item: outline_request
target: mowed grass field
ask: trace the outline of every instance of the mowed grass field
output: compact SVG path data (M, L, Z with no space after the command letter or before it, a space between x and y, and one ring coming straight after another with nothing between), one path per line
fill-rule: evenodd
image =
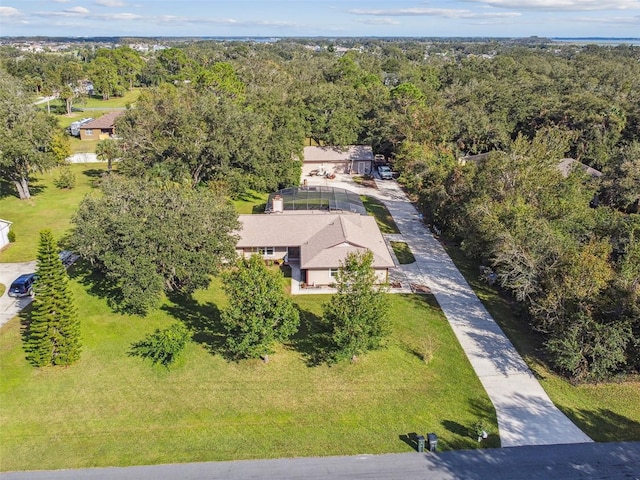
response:
M15 318L0 329L0 467L1 471L221 460L412 451L414 434L438 433L439 450L499 446L494 409L432 296L390 296L393 330L387 348L361 356L356 364L313 365L310 360L315 346L309 332L314 331L327 296L294 296L302 317L301 332L286 345L279 346L267 364L260 361L229 362L217 353L219 315L227 300L218 281L191 297L169 302L144 318L115 313L80 264L72 273L72 285L82 325L83 353L80 362L68 368L32 368L26 361L20 338L21 318ZM0 262L34 260L39 229L51 228L58 239L70 229L69 219L83 196L92 190L105 167L99 164L72 165L79 184L74 190L58 190L52 184L56 171L33 180L34 198L24 203L7 191L0 200L0 209L14 224L18 241L0 254ZM127 354L132 343L178 320L193 328L194 340L170 371ZM468 430L481 417L492 423L492 435L479 445ZM237 202L237 209L250 213L260 209L267 196L253 193Z
M335 455L413 451L405 436L415 433L437 432L440 449L476 448L479 443L469 436L469 427L480 417L491 422L493 435L480 446L499 446L494 410L433 298L426 296L391 296L393 331L387 348L361 356L357 363L310 366L308 357L313 347L306 332L312 329L328 296L295 296L302 318L302 330L289 344L279 347L268 363L253 360L231 363L212 351L218 315L226 300L217 281L207 290L177 304L167 301L162 308L145 318L116 314L107 307L106 299L90 295L82 273L71 281L82 321L84 349L80 362L68 368L33 368L25 361L20 339L20 322L16 317L0 331L0 454L2 471L262 458ZM175 321L183 321L198 333L176 365L168 370L127 354L132 342Z
M12 227L16 235L16 241L0 252L0 262L22 262L36 259L39 231L46 228L51 229L56 239L60 239L70 228L70 220L83 197L95 188L96 183L106 170L106 163L92 163L88 164L74 164L69 166L76 179L76 187L67 191L56 188L53 181L60 175L60 167L33 177L30 182L30 188L32 196L31 200L19 200L13 183L1 183L0 188L0 218L13 222Z

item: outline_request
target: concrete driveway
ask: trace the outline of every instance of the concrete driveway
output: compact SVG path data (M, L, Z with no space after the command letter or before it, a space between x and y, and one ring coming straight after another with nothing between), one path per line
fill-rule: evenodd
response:
M0 298L0 326L4 325L8 321L15 316L32 301L32 297L14 298L8 296L8 291L11 284L16 278L22 274L35 272L36 261L17 263L0 263L0 283L5 284L6 290Z
M393 238L407 242L416 259L414 264L400 266L409 282L427 286L434 295L472 366L496 409L502 447L583 443L593 441L565 416L553 403L510 341L482 304L444 249L423 222L419 213L407 197L396 181L376 179L377 188L365 188L353 182L349 175L341 175L334 180L318 179L322 184L346 189L376 198L385 204L401 233Z

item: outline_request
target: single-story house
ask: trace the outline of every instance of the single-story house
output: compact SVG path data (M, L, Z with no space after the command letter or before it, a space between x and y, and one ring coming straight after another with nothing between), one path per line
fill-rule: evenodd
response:
M98 118L83 124L79 127L80 140L101 140L110 138L115 135L115 122L117 118L125 113L123 110L116 110L108 113Z
M239 215L241 226L236 250L239 255L249 256L257 253L267 260L280 260L299 265L301 276L300 280L310 286L324 286L333 284L339 267L349 253L371 251L373 255L373 268L381 284L388 281L388 269L394 267L394 263L378 227L374 217L352 213L335 213L303 212L297 211L293 213L284 212L271 214Z
M310 146L304 147L303 172L303 176L307 176L313 171L332 174L339 173L347 173L368 174L373 171L374 154L371 146L363 145L353 145L344 147L330 146L321 147L315 146Z
M0 219L0 250L6 246L10 243L9 240L9 232L12 222Z

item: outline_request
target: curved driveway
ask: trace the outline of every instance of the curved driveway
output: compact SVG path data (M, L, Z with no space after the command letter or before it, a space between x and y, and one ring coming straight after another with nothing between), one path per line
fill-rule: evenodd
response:
M416 259L415 263L408 267L402 266L410 282L428 286L438 302L496 410L502 447L580 443L592 441L555 406L504 333L487 311L441 245L422 222L418 212L395 181L376 180L378 189L364 188L354 183L347 175L335 181L329 181L326 185L344 188L377 198L385 204L401 232L400 238L408 244Z

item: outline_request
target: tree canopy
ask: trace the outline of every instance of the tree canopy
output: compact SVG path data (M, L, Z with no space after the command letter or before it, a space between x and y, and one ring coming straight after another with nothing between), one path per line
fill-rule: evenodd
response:
M208 285L210 276L218 271L222 263L234 258L236 239L232 232L238 228L237 214L228 202L210 189L191 189L179 184L141 179L128 179L112 176L103 181L101 195L86 196L72 220L74 229L71 240L76 252L103 272L116 291L111 299L119 308L143 314L159 304L162 293L188 293Z
M60 365L67 366L73 364L79 359L81 350L80 323L68 282L67 272L61 261L51 230L42 230L40 234L36 271L37 279L34 285L34 291L35 297L29 319L29 323L25 333L25 348L29 361L36 366Z
M389 334L389 324L386 315L388 306L383 286L377 285L378 280L372 267L374 255L370 252L363 254L350 253L339 268L335 278L337 291L330 300L323 304L323 322L329 331L330 357L337 360L346 358L353 359L367 351L379 348L384 344L385 337Z
M31 103L31 99L25 92L19 82L0 70L0 174L2 178L14 184L20 199L29 199L31 195L29 188L30 175L36 172L45 170L56 165L56 151L51 150L56 131L56 121L54 117L35 108Z
M299 323L299 314L291 300L284 292L282 282L282 274L265 266L264 260L258 254L251 257L238 259L234 268L223 273L224 288L229 300L229 305L222 313L222 323L227 332L226 348L232 358L262 358L268 361L268 356L273 350L274 343L284 341L297 332Z

